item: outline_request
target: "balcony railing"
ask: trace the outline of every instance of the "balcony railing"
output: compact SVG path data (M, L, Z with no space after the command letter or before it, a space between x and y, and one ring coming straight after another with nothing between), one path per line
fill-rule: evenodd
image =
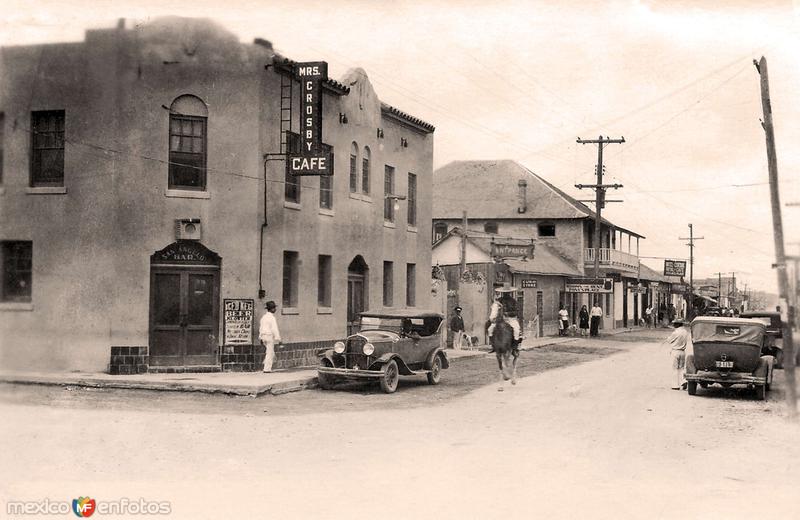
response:
M639 260L638 256L618 250L606 248L599 248L599 265L602 267L613 267L636 272L639 268ZM586 248L584 251L584 260L586 268L594 265L595 257L595 248Z

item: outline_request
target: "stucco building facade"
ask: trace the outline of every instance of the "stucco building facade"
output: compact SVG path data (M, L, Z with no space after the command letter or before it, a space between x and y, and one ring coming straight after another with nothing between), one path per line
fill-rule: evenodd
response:
M0 363L4 368L98 371L115 364L110 353L143 355L143 366L206 369L256 369L258 362L258 322L267 299L278 303L277 319L287 348L279 353L279 367L312 361L316 350L346 335L349 319L357 310L429 305L430 289L431 184L434 127L379 101L364 70L351 70L342 79L323 82L323 141L333 149L335 174L331 177L289 177L280 154L290 148L299 125L299 90L290 61L277 55L266 40L246 45L210 21L166 17L141 26L87 31L84 42L4 48L0 57L0 101L3 159L0 193L0 238L4 275L0 306ZM226 348L225 318L242 319L251 320L250 343L238 336L236 349ZM226 299L244 307L245 314L225 313Z

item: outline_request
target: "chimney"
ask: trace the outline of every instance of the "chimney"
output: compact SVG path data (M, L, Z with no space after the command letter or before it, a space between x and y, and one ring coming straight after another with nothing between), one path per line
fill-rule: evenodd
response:
M527 209L527 196L526 192L527 186L527 182L524 178L518 181L518 213L525 213Z

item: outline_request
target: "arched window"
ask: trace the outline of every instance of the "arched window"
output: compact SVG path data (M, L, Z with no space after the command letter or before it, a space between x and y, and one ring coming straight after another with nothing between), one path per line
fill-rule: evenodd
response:
M498 224L495 222L488 222L484 223L484 230L486 233L497 234L498 232Z
M365 146L363 151L362 164L362 191L365 195L370 193L370 155L371 155L369 147Z
M440 222L434 224L433 229L433 243L434 243L440 240L447 234L448 230L447 223Z
M206 104L198 97L191 95L182 95L175 99L170 106L169 123L169 171L168 188L173 189L183 189L204 191L206 187L207 147L207 124L208 112Z
M556 228L555 224L551 223L539 223L538 226L538 237L556 237Z
M358 158L358 146L356 142L352 142L351 146L350 159L350 192L355 194L358 190L358 176L357 172Z

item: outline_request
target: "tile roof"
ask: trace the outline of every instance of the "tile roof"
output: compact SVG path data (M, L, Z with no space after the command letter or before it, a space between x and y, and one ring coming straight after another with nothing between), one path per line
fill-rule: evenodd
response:
M382 113L392 116L408 124L413 127L426 133L431 133L435 131L435 126L400 110L381 101L381 107Z
M485 219L582 219L595 217L594 211L522 165L512 160L484 160L480 161L454 161L434 171L433 180L433 219L461 219L463 210L468 209L470 218ZM527 207L524 213L518 213L518 182L521 178L527 181ZM642 235L616 225L603 218L604 223L641 238Z

